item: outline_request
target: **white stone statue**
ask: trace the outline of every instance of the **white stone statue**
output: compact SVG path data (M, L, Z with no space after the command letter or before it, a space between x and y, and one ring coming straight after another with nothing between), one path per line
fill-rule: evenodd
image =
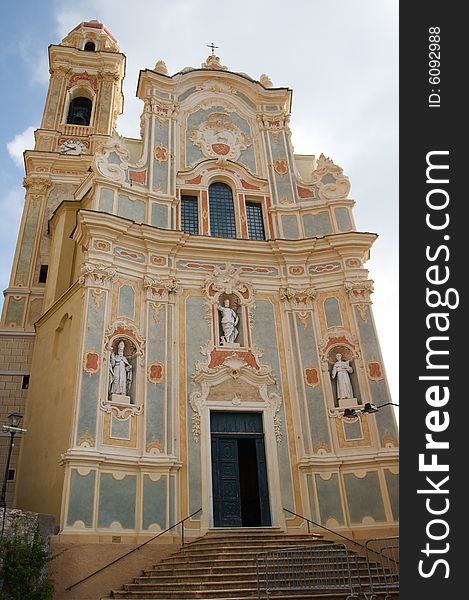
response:
M234 310L230 306L230 301L226 298L223 306L218 306L218 310L220 311L221 315L221 323L223 331L223 336L221 336L221 343L222 345L234 343L239 333L238 329L236 327L239 321L239 318Z
M130 392L130 388L132 381L132 366L128 360L124 355L125 342L121 339L117 347L117 352L112 351L110 358L110 377L109 390L111 394L125 395L128 396Z
M349 361L342 360L342 356L339 352L336 356L336 361L333 366L331 377L335 378L337 374L337 399L348 398L353 398L354 396L350 378L348 373L353 373L353 368L349 365Z

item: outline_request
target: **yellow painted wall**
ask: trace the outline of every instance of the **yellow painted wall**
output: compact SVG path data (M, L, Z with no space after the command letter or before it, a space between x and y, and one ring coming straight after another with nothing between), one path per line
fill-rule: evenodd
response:
M37 334L32 364L27 406L24 423L28 433L24 435L20 458L20 466L17 479L15 506L27 510L54 515L59 523L64 473L64 468L59 463L61 454L69 448L75 399L74 395L77 379L77 364L80 360L80 338L82 326L83 296L83 289L77 285L65 298L37 323Z

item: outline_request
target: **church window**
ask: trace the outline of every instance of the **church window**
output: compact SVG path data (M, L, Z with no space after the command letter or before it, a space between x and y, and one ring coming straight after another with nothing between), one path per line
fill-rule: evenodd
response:
M260 202L246 201L246 214L248 229L248 235L249 239L258 240L265 240L265 234L262 211L262 206Z
M84 46L84 50L87 51L92 51L94 52L96 48L95 43L91 41L87 41Z
M198 198L193 196L181 195L181 230L187 233L198 235L199 231L198 214Z
M232 189L229 186L220 182L210 184L209 191L210 230L211 235L219 237L232 238L236 238L236 231L235 218Z
M39 277L38 279L39 283L46 283L47 279L48 269L48 265L43 264L41 265L40 266Z
M90 124L91 116L92 105L92 101L88 98L80 96L72 99L69 106L67 121L68 124L87 126Z

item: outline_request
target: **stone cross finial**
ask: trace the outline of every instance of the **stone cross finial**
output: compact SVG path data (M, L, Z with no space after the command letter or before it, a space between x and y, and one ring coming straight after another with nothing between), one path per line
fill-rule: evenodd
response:
M212 55L214 55L214 50L215 48L219 48L219 47L214 45L213 42L210 44L206 46L210 48L211 48L212 52Z

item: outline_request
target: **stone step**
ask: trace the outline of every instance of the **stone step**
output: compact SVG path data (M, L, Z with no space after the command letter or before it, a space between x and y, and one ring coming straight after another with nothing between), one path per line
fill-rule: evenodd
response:
M238 558L240 555L247 559L251 559L255 560L258 554L271 550L278 550L294 548L308 548L311 546L291 546L287 544L285 547L278 545L269 549L262 546L246 546L245 548L231 549L229 547L217 549L213 548L205 550L202 549L184 553L180 552L164 559L165 564L176 561L189 560L214 560L220 557L224 558L227 557Z
M349 594L341 593L339 594L330 592L314 593L306 593L303 591L292 590L287 592L271 592L270 597L280 600L291 600L293 597L296 600L345 600ZM165 595L151 596L139 596L133 595L128 597L134 600L190 600L190 598L180 594L177 596L169 596ZM246 594L235 596L227 596L223 595L217 596L215 600L258 600L257 591ZM389 591L388 594L394 600L398 600L400 594L396 591ZM115 600L117 596L103 598L100 600ZM198 600L212 600L205 598L203 595L198 597ZM261 596L262 600L266 598L265 592Z
M193 551L208 551L212 549L221 549L235 551L254 546L274 549L279 547L292 546L306 546L311 547L317 545L327 545L324 541L313 538L305 538L267 539L255 540L257 539L247 540L229 540L205 542L195 542L190 545L186 545L179 550L179 553L189 553Z
M133 592L129 591L113 591L111 598L116 599L120 598L138 600L190 600L194 599L203 600L238 600L257 599L257 589L247 588L239 588L227 589L224 587L208 591L206 590L193 591L193 592L176 590L159 592L151 591L147 592L137 591ZM308 593L303 590L297 590L290 589L286 590L278 590L270 592L270 598L287 599L294 598L298 599L331 600L345 600L349 594L349 591L316 590ZM266 598L265 592L261 594L261 598ZM398 593L390 595L394 597L398 597Z
M268 531L255 534L251 532L223 532L223 536L214 532L191 542L153 567L146 569L131 582L125 584L121 590L112 590L111 597L117 599L154 600L257 600L257 578L256 557L261 552L297 547L309 548L313 545L328 543L321 539L303 534L294 535ZM330 589L305 591L288 588L290 581L286 574L287 589L278 589L270 592L270 598L277 600L299 599L330 600L345 600L349 594L345 591L341 591ZM364 591L369 588L369 576L365 559L358 555L357 560L358 573L355 572L351 579L353 587L359 590L359 580ZM350 572L340 564L334 568L337 577L346 576ZM327 559L324 564L324 570L330 571L331 565ZM311 569L311 579L317 575L317 562L315 569ZM307 575L309 570L306 563L302 571ZM398 593L389 593L393 600L398 597ZM279 568L283 567L282 558L279 556ZM355 569L355 563L353 559L349 567ZM267 595L263 592L261 598Z

